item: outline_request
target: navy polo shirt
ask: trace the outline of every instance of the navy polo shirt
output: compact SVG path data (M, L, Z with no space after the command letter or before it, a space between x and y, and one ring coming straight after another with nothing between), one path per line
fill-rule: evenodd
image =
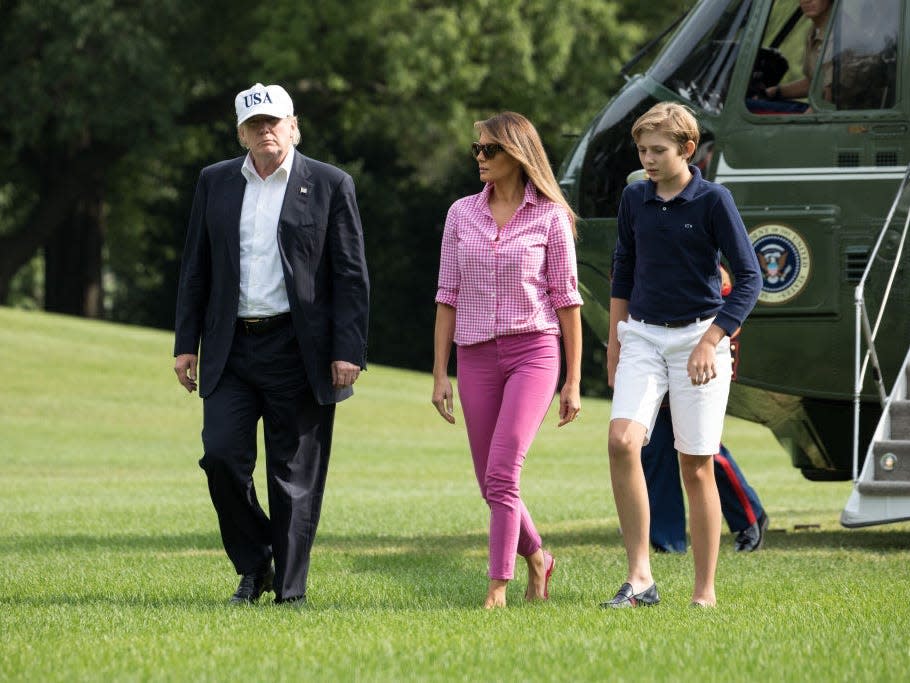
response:
M631 318L657 323L674 322L716 316L715 323L730 335L741 325L756 303L762 283L758 260L730 192L725 187L703 179L698 167L689 165L693 178L678 195L666 202L656 195L656 184L648 179L631 183L623 191L618 214L618 237L613 260L612 297L627 300ZM733 291L724 299L720 292L721 282L718 268L721 254L728 260L734 283Z

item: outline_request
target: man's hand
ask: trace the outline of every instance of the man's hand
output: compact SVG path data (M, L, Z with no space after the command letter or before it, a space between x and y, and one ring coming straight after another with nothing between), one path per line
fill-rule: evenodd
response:
M352 386L359 376L360 370L359 366L345 361L337 360L332 362L331 367L333 386L337 389Z
M188 392L194 392L197 388L197 368L198 356L195 354L181 354L176 357L174 369L180 384L185 387Z

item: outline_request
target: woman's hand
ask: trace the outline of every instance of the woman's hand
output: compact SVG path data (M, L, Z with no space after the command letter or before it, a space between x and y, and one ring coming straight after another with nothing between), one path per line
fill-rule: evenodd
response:
M560 393L560 421L556 427L561 427L568 423L577 419L580 413L580 385L576 382L566 382L563 387Z
M454 425L455 421L453 412L454 408L454 395L451 383L447 376L443 378L434 378L434 387L431 401L441 416L450 423Z

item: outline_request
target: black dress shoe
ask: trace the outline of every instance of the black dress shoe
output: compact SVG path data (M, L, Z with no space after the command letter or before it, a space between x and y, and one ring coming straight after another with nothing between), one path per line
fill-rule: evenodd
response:
M738 533L735 542L735 550L738 552L750 552L758 550L763 546L765 533L769 523L769 519L763 511L761 515L756 522Z
M265 571L255 573L242 575L238 588L229 601L232 604L252 604L256 602L262 593L272 591L273 587L274 571L270 564Z
M681 547L675 547L673 546L660 544L652 542L651 545L653 551L658 554L685 554L687 551L685 546Z
M306 606L307 600L306 595L299 596L288 598L275 598L275 604L291 609L302 609Z
M607 602L600 603L600 607L607 609L618 608L650 607L659 603L660 599L655 583L643 591L637 594L633 594L633 589L630 583L624 583L614 597L614 598Z

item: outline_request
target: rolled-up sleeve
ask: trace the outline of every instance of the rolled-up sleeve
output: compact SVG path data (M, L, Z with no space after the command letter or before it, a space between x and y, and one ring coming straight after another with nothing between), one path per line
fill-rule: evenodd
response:
M546 275L548 287L548 294L552 307L556 309L582 305L583 301L578 288L577 263L570 218L561 207L554 212L547 240L546 257Z
M457 218L456 209L453 205L448 212L442 238L437 292L435 302L456 307L459 289L459 275L457 259Z

